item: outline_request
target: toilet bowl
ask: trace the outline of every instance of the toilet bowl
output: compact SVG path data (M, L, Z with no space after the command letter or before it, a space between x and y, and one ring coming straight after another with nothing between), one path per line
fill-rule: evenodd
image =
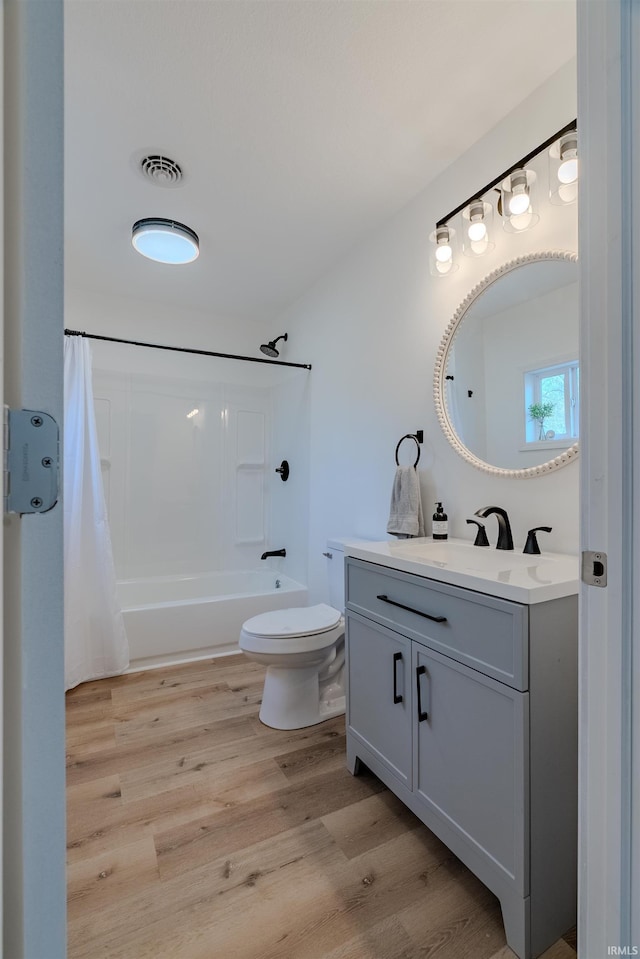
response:
M340 542L330 541L326 555L330 563L330 598L337 605L319 604L313 606L270 611L251 618L244 623L240 635L239 646L248 658L267 667L259 718L265 725L278 729L298 729L316 724L345 713L344 660L344 620L343 547Z
M295 729L310 726L344 713L345 709L344 680L344 620L340 612L324 603L309 607L278 610L258 615L245 622L241 631L239 645L247 657L267 667L259 719L266 725L278 729Z

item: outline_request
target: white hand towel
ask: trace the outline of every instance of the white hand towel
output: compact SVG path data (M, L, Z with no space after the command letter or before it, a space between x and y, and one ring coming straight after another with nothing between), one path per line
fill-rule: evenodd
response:
M403 537L425 536L425 531L418 474L414 466L399 466L396 471L392 491L389 520L387 526L387 532Z

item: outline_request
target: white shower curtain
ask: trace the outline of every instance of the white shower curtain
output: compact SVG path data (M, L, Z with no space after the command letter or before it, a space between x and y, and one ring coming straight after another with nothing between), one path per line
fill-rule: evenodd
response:
M84 681L120 674L129 666L129 649L121 610L117 600L115 572L102 478L92 391L91 351L88 341L79 336L66 336L64 352L64 519L65 597L65 688L69 689Z

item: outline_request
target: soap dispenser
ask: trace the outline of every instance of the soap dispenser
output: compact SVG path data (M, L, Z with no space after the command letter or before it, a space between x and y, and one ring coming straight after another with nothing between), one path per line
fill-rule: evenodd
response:
M446 540L448 537L448 516L444 511L441 502L436 502L436 511L433 515L432 522L432 536L434 540Z

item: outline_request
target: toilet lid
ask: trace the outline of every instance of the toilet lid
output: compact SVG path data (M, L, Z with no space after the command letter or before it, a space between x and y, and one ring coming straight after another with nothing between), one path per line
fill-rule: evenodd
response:
M340 612L326 604L319 604L309 607L291 608L267 612L251 618L245 622L243 628L244 632L255 636L274 637L287 637L293 635L302 636L325 632L335 627L339 623L341 616Z

